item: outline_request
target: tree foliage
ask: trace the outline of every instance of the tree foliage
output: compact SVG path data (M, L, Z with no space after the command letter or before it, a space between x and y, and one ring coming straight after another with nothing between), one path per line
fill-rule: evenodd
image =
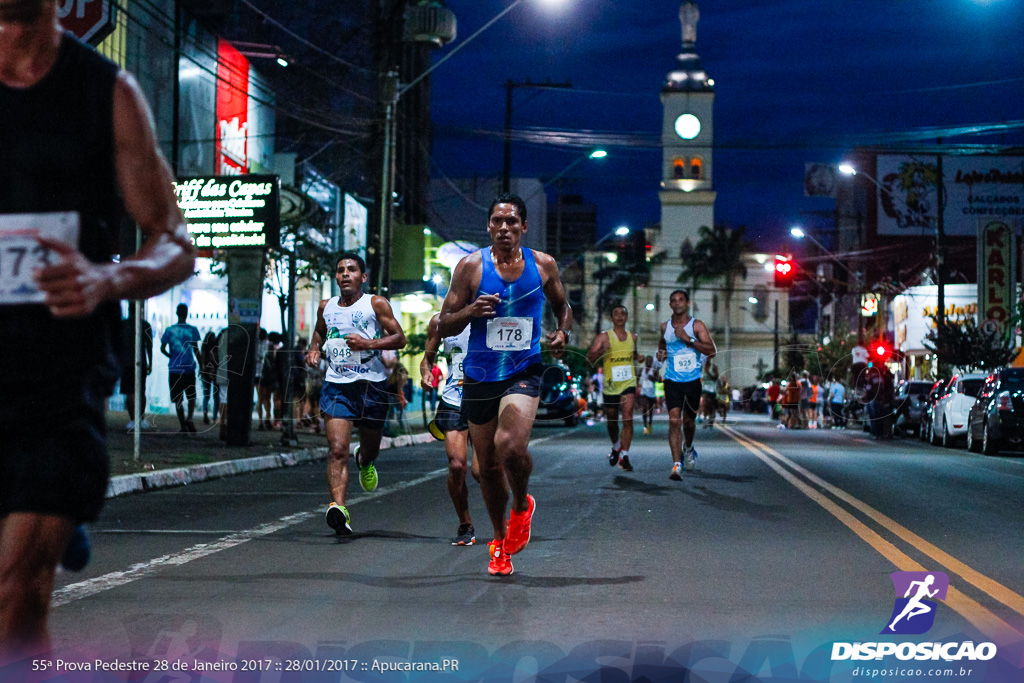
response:
M1010 330L1009 334L997 331L985 330L972 319L954 323L947 321L942 325L938 324L937 315L931 315L934 326L927 334L924 342L925 348L936 354L940 362L940 374L949 374L950 367L958 367L967 370L992 370L1009 364L1018 354L1017 338L1024 316L1024 299L1017 303L1017 311L1004 328Z

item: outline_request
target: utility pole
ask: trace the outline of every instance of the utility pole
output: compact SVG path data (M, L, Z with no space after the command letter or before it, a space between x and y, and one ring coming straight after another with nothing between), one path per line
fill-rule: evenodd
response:
M945 299L944 295L945 271L944 244L945 240L944 229L944 219L945 197L943 173L943 156L940 149L937 159L937 199L938 203L936 221L936 272L937 294L937 314L936 321L940 330L945 324ZM939 137L936 142L941 146L943 138Z
M515 82L511 80L506 81L506 111L504 137L504 154L502 184L502 192L510 192L511 168L511 141L513 102L513 93L516 88L557 89L568 89L572 87L571 82L559 83L552 83L549 78L543 83L534 83L528 79L524 82Z

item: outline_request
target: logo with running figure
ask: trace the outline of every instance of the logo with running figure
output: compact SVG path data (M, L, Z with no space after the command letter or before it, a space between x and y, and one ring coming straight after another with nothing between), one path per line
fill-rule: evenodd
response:
M894 607L888 623L880 634L901 634L908 635L925 634L934 624L937 602L932 599L945 600L949 586L948 576L942 572L902 571L889 574L894 586L896 597Z

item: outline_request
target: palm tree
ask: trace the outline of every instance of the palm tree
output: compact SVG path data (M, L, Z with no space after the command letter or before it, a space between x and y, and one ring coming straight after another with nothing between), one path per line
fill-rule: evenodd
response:
M684 283L692 283L695 288L702 283L724 281L725 326L724 331L725 336L724 343L725 351L731 348L731 302L735 289L737 278L746 278L747 270L742 257L753 248L745 239L746 226L740 226L732 230L722 225L715 225L713 229L706 226L700 226L698 242L692 247L685 241L680 253L682 269L677 281Z

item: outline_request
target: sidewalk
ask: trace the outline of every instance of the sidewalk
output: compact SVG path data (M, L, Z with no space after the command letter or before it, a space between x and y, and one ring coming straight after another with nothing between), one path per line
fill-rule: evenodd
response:
M107 422L111 477L107 497L186 484L243 473L296 465L308 461L325 459L327 454L326 438L323 433L315 434L302 426L296 429L299 446L281 445L281 430L267 431L252 430L248 447L229 447L219 440L219 425L204 425L200 413L195 421L197 433L180 433L177 418L173 415L146 416L152 428L140 434L140 459L134 460L133 433L126 431L127 414L116 411L107 411ZM423 431L421 415L409 413L410 433L382 440L382 449L432 442L434 438Z

